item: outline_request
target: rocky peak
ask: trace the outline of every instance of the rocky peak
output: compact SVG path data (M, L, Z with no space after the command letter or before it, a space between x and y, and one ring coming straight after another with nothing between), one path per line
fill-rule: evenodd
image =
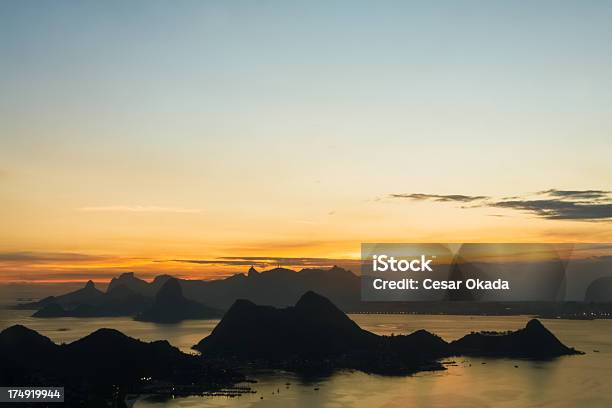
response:
M548 332L548 331L538 319L532 319L526 324L526 329L532 331L544 331Z
M247 276L250 277L256 276L260 274L259 273L253 266L251 266L248 271Z
M169 278L163 285L160 289L156 296L156 303L172 303L183 299L183 295L182 290L180 284L176 278Z
M308 291L302 295L294 307L299 310L309 310L314 311L331 310L335 311L339 309L328 299L312 291Z

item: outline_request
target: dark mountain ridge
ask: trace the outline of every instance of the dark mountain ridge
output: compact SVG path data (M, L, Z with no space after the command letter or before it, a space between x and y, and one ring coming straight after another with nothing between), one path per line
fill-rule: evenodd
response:
M56 304L62 306L62 308L74 308L83 305L88 305L92 306L100 303L103 297L104 293L96 288L93 281L89 280L84 287L75 291L59 296L49 296L38 301L17 305L18 308L25 309L40 309L51 304Z
M47 318L58 317L93 317L116 316L130 316L138 313L146 309L152 303L152 299L134 291L128 287L123 285L115 285L108 289L106 293L100 292L100 296L95 292L82 292L83 289L59 297L47 298L40 302L42 306L38 311L33 314L33 317ZM79 302L74 301L75 297L72 297L70 302L63 301L67 296L71 296L79 291Z
M246 274L236 274L223 279L206 281L177 279L185 298L218 310L228 310L236 299L245 299L257 304L265 304L277 307L288 307L302 294L308 291L320 293L331 300L344 312L441 314L460 315L533 315L547 317L586 318L609 317L612 312L612 303L562 302L512 302L426 301L404 302L361 302L361 279L350 271L337 267L326 269L303 269L299 272L283 268L277 268L260 272L251 267ZM125 273L110 282L106 295L93 287L93 282L82 289L65 295L45 298L41 301L18 305L20 309L38 309L37 317L55 317L70 316L85 317L108 316L137 316L151 306L158 291L172 277L168 275L159 275L151 283L138 278L132 273ZM588 292L590 299L599 301L607 299L604 295L590 295L596 291L592 290ZM49 305L59 304L61 308Z
M236 299L246 299L258 304L265 304L278 307L289 306L306 291L313 291L319 293L331 299L344 310L358 310L360 303L360 278L350 271L337 267L333 267L329 269L302 269L300 272L284 268L275 268L267 271L259 272L252 267L247 274L237 274L221 280L203 281L180 280L185 297L194 300L204 299L209 306L227 311Z
M109 283L108 287L108 291L110 291L114 288L119 286L123 286L128 288L135 292L145 295L151 296L155 293L147 293L151 288L148 282L142 279L136 277L133 272L126 272L128 273L123 273L117 277L113 277Z
M206 354L258 357L268 357L272 353L277 356L304 355L314 356L340 353L347 349L371 348L377 336L362 329L337 308L327 299L312 292L306 292L294 306L282 309L269 306L259 306L248 300L237 300L210 335L199 343L194 348Z
M158 384L185 384L203 390L213 389L240 381L243 377L228 368L210 364L195 356L183 353L166 341L144 342L127 336L114 329L100 329L81 339L65 345L57 345L48 338L21 325L14 325L0 332L0 383L6 386L25 384L43 386L51 384L60 384L66 387L66 406L85 406L89 407L108 406L108 402L128 392L137 392L142 389L154 387Z
M561 355L578 354L579 352L562 344L538 319L532 319L527 323L526 327L513 332L503 333L471 333L449 344L457 352L465 355L512 356L531 358L539 358L543 359L555 357Z
M324 362L328 368L353 368L368 372L391 373L402 373L442 368L438 359L453 355L485 355L545 358L579 353L565 346L537 320L531 320L524 329L505 334L471 334L449 344L439 337L424 330L420 330L408 335L390 336L380 336L362 329L328 299L313 292L306 292L294 306L280 309L269 306L260 306L246 300L237 300L210 334L193 347L208 358L231 358L244 362L262 362L265 367L300 368L318 366Z
M174 323L188 319L207 319L222 317L222 312L195 301L187 299L183 296L182 289L177 279L169 277L157 293L154 301L152 305L137 316L135 320L163 323Z
M132 273L124 273L110 282L106 293L97 290L91 280L84 288L61 296L44 298L40 301L17 305L21 309L37 309L36 317L87 317L125 315L135 316L141 314L153 304L154 298L165 283L172 279L178 282L186 299L204 304L214 310L227 310L236 299L247 299L253 302L281 307L289 305L302 294L310 290L323 294L347 310L358 310L360 303L360 279L351 272L338 267L327 269L304 269L299 272L283 268L275 268L268 271L259 272L251 267L247 274L238 274L219 280L187 280L174 278L168 275L159 275L151 283L138 278Z

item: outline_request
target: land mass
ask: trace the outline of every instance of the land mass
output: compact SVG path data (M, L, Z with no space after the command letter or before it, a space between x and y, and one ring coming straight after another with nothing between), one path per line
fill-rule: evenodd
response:
M221 317L223 313L219 310L211 308L205 305L195 301L187 299L183 296L182 289L177 279L171 278L165 282L156 295L152 306L136 316L136 320L160 323L175 323L183 320L192 319L209 319Z
M47 386L51 384L65 385L65 405L93 407L121 406L126 393L159 392L169 388L178 389L188 388L194 392L201 392L219 389L243 380L242 375L216 362L212 364L196 356L183 353L166 341L144 342L127 336L113 329L100 329L81 339L68 344L57 345L48 338L21 325L14 325L0 332L0 384L7 386Z
M265 367L327 369L348 368L384 374L409 373L417 371L443 369L438 359L455 355L483 355L534 358L547 358L580 353L564 345L536 319L531 320L524 329L506 333L473 333L449 344L439 337L424 330L420 330L408 335L380 336L362 329L328 299L313 292L306 292L294 306L285 308L258 305L246 300L237 300L210 335L193 346L206 357L233 359L242 363L259 364Z
M100 329L81 339L68 344L57 345L48 338L20 325L11 326L0 333L0 383L7 386L63 384L66 388L67 406L121 406L127 394L185 395L212 392L244 380L242 368L284 369L321 374L345 368L386 375L403 375L426 370L444 370L441 359L452 356L480 356L546 359L581 353L563 344L536 319L530 320L524 328L513 332L497 333L472 333L450 343L424 329L406 335L380 336L361 328L327 298L309 290L293 306L284 308L257 305L249 300L236 300L211 333L193 346L202 356L184 354L166 341L144 342L131 338L113 329ZM160 293L180 294L176 283L169 280Z
M175 280L179 284L182 294L174 310L183 310L186 318L208 318L212 311L227 311L236 299L245 299L257 304L265 304L277 307L287 307L302 294L310 290L320 293L330 299L343 311L349 313L396 313L474 315L530 315L550 318L587 319L612 317L612 300L605 288L609 286L607 278L601 280L602 285L591 286L586 294L586 302L484 302L462 301L361 302L361 278L346 269L334 267L329 269L304 269L299 272L283 268L276 268L261 272L251 267L246 274L237 274L224 279L207 281L178 279L167 275L157 276L151 283L139 278L132 273L125 273L111 281L106 292L99 291L91 280L82 289L60 296L45 298L39 301L19 304L16 308L36 310L35 317L69 317L138 316L146 321L150 312L164 320L161 309L152 310L156 295L169 280ZM193 312L197 307L187 306L183 299L199 303L210 311Z

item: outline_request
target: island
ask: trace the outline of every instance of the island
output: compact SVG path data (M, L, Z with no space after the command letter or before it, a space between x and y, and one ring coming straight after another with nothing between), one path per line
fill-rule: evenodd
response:
M472 333L456 341L448 343L434 334L422 330L406 335L380 336L361 328L325 297L311 291L304 294L294 306L285 308L258 305L246 300L237 300L210 334L193 346L207 358L232 359L237 362L269 368L327 370L347 368L382 374L405 374L419 371L444 369L439 359L456 355L485 355L511 357L547 358L581 353L564 345L536 319L529 321L524 329L505 333Z

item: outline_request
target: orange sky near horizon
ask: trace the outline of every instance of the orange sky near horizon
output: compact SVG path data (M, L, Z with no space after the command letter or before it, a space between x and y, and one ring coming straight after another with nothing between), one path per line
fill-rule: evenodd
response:
M296 270L307 268L328 268L335 265L351 270L355 273L359 273L359 249L354 253L346 252L347 256L341 257L302 257L298 255L307 251L286 251L280 255L268 256L255 252L240 256L196 257L135 257L100 255L64 252L4 252L0 261L0 283L56 283L79 282L90 280L97 282L107 282L125 272L133 272L142 279L150 280L159 275L167 274L186 279L220 279L238 273L245 273L251 265L261 271L279 266ZM603 252L596 246L586 245L579 251L569 251L571 259L580 259L600 255L609 255L610 245L605 246ZM504 262L516 257L515 253L502 254L498 253L481 253L482 261ZM522 255L536 259L541 256L537 251L531 255L527 253ZM565 252L560 250L559 257ZM361 243L356 243L358 249ZM522 241L530 243L535 241Z

